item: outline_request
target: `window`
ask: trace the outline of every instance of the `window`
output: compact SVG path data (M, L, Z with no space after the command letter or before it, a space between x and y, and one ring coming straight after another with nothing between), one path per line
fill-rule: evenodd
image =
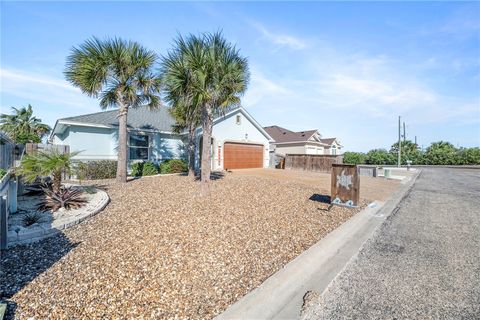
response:
M149 156L149 136L145 135L135 135L131 134L129 137L129 149L130 159L133 160L148 160Z
M242 116L238 115L236 117L236 124L239 125L241 124L241 117Z
M335 145L333 145L332 148L332 155L336 155L337 154L337 150Z

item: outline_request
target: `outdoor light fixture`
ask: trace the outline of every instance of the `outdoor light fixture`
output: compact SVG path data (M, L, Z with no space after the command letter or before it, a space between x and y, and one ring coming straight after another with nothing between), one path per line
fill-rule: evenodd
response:
M246 133L245 136L245 140L248 140L248 133Z

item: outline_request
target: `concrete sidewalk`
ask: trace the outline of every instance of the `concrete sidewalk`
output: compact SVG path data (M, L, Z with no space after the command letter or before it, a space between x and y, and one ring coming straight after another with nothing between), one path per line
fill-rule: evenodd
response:
M265 281L264 283L231 306L215 319L292 319L300 317L300 311L303 304L303 298L308 291L322 292L344 267L352 257L356 255L364 242L369 239L377 228L395 208L412 186L418 174L417 173L409 179L404 180L399 190L385 203L378 202L359 213L307 250Z
M394 215L390 216L371 240L367 242L359 254L333 282L318 300L312 302L311 307L304 311L303 319L480 319L480 171L476 170L436 168L437 169L423 169L422 173L409 195L402 203Z

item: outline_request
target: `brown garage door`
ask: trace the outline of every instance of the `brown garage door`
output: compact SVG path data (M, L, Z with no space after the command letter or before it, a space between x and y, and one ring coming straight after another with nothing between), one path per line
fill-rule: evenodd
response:
M248 144L234 143L224 143L224 169L260 168L263 167L263 145Z

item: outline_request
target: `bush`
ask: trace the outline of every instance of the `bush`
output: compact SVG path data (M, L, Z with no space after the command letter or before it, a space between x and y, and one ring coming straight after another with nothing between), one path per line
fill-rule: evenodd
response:
M159 173L159 169L157 165L156 165L152 162L136 162L132 164L131 169L131 175L137 177L144 176L148 176L155 175Z
M170 159L172 160L167 160L161 163L160 168L160 173L162 174L177 173L187 172L188 170L188 166L186 162L180 159Z
M366 159L366 155L364 153L356 152L345 152L343 155L343 163L348 164L353 164L357 165L361 164L365 164Z
M464 165L480 165L480 148L476 147L472 147L474 148L460 148L458 151L458 158L459 164Z
M6 170L2 168L0 168L0 180L7 174L7 170Z
M100 160L98 161L81 162L77 164L76 173L77 179L82 180L112 179L116 177L117 165L117 161L111 160Z
M393 155L386 150L384 149L373 149L368 152L366 156L366 163L372 165L390 165L395 164L395 159Z
M158 168L154 163L150 162L145 162L143 165L142 171L142 175L145 176L149 176L158 174L159 172Z
M142 176L143 166L144 166L144 162L136 162L132 164L131 169L131 175L137 177Z

